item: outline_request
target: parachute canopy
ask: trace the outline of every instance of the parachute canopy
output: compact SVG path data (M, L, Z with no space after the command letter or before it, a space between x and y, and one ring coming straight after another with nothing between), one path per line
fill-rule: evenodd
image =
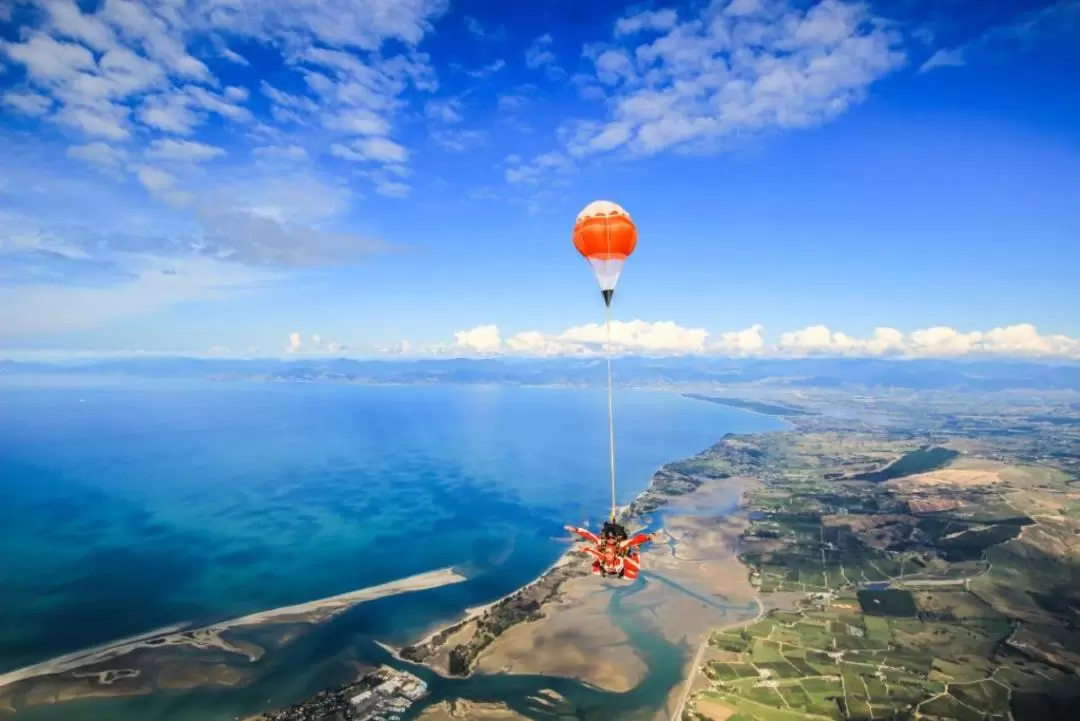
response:
M605 302L609 305L624 263L634 250L637 242L637 229L629 214L620 206L612 202L600 200L591 203L582 210L577 217L573 232L573 240L576 248L592 267L600 285Z

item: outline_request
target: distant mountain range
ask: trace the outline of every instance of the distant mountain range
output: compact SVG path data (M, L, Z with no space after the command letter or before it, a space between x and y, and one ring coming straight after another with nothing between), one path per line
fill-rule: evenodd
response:
M614 363L614 379L618 385L761 384L799 388L892 388L921 390L942 389L988 391L1012 389L1053 390L1080 389L1080 364L1056 364L1015 361L904 360L816 358L806 359L740 359L705 357L656 358L622 357ZM492 359L352 360L348 359L250 360L157 357L48 362L0 361L0 373L73 374L121 374L142 377L238 379L285 382L427 383L494 383L540 385L599 385L607 381L604 359Z

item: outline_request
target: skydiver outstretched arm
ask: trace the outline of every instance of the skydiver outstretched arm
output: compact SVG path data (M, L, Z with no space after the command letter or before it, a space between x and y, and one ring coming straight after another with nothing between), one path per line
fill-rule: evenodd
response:
M594 544L599 543L599 537L585 529L573 526L567 525L563 529L577 534L586 540Z
M597 548L590 546L579 546L578 550L582 552L593 556L598 559L602 559L602 554Z
M638 546L653 540L655 534L649 533L640 533L625 541L621 542L620 548L624 550L628 549L634 546Z

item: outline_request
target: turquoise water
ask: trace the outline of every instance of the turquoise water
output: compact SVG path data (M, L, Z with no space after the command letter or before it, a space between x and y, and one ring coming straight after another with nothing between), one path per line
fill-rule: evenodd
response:
M123 701L86 702L26 714L43 718L219 719L297 700L321 686L344 679L343 659L381 660L370 639L399 643L468 606L495 599L537 576L563 552L561 525L601 518L608 505L606 403L600 391L467 386L382 387L73 379L36 382L8 376L0 393L0 672L172 623L219 619L326 596L449 565L466 568L472 579L463 584L362 605L264 663L259 682L244 689ZM663 393L620 392L616 400L620 503L633 499L661 464L699 451L727 432L756 432L780 427L773 419ZM677 651L643 640L660 657ZM529 678L498 681L524 689ZM476 681L471 695L484 696Z

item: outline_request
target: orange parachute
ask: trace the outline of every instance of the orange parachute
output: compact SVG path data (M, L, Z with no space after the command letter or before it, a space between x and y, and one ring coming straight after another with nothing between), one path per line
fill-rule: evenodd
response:
M633 253L637 242L637 229L629 214L618 204L608 201L599 200L589 204L578 214L573 231L573 240L576 248L592 267L600 285L605 303L609 307L624 262Z

